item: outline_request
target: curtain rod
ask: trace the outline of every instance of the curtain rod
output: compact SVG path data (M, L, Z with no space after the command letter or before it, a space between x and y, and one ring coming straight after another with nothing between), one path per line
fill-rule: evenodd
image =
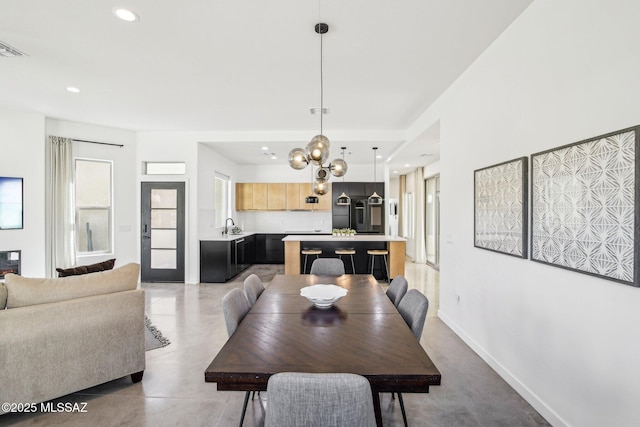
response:
M73 139L73 141L78 142L82 142L94 144L106 145L119 147L121 148L125 146L123 144L119 144L102 142L91 141L85 140Z

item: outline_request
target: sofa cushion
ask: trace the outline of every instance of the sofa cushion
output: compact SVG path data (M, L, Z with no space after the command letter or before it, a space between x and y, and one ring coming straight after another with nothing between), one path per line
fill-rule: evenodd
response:
M139 264L131 263L115 269L99 272L61 278L28 278L9 273L5 277L5 285L8 291L7 308L14 308L31 305L47 303L97 295L136 289L138 284Z
M115 258L109 260L93 264L74 267L69 268L65 269L61 268L55 268L58 273L58 277L63 277L75 275L79 275L102 271L109 270L113 269L116 259Z
M7 290L3 283L0 283L0 310L1 310L5 309L7 301Z

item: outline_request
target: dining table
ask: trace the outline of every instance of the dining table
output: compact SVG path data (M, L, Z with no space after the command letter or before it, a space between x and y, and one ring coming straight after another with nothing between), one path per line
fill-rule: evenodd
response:
M441 374L383 289L373 276L365 274L334 276L304 275L276 275L205 370L205 382L215 382L218 390L247 391L265 391L270 375L281 372L337 373L355 373L367 378L371 386L377 426L382 425L379 395L380 392L428 393L430 386L441 385ZM347 289L347 294L328 308L318 308L299 293L301 289L315 284L332 284Z

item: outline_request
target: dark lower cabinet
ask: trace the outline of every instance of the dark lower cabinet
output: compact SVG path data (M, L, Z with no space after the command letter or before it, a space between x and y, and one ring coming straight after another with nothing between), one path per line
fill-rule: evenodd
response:
M200 241L200 282L205 283L224 283L246 269L255 262L255 236L251 235L233 240L223 241Z
M257 234L255 244L255 263L260 264L284 264L284 243L282 240L287 234Z

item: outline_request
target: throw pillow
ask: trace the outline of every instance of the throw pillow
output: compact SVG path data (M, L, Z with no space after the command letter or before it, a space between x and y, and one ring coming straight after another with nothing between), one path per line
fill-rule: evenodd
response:
M91 296L138 289L139 265L135 263L130 263L116 269L88 274L61 278L28 278L10 273L5 276L5 285L8 292L7 305L8 309L31 305L48 303Z
M65 269L59 268L55 268L58 273L58 277L62 277L85 274L113 269L116 259L111 259L109 260L89 265L78 266Z

